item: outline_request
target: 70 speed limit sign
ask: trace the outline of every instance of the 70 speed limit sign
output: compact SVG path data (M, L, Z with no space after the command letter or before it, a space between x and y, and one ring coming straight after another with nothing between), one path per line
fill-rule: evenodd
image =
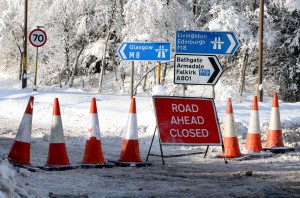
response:
M41 29L35 29L31 31L29 36L29 40L32 45L36 47L40 47L44 45L45 44L47 40L47 36L45 32Z

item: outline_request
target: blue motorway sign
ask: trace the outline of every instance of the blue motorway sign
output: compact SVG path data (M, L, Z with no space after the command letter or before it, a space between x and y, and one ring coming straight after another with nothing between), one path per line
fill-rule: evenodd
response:
M238 41L233 32L223 32L203 31L176 31L176 53L187 54L202 54L225 55L233 55L239 45Z
M118 50L118 53L122 60L133 61L169 61L171 57L171 47L170 43L162 43L142 42L122 42L122 43Z

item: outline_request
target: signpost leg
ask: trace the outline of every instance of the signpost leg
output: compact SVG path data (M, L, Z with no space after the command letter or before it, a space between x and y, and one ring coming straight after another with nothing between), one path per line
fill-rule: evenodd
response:
M224 154L224 159L226 165L228 163L227 160L225 151L224 144L222 144L222 150Z
M161 153L162 161L163 165L165 165L164 157L161 143L160 136L159 139L159 144Z
M132 100L133 96L133 90L134 76L134 61L131 61L131 74L130 89L130 97Z
M148 157L149 157L152 146L155 135L157 128L157 127L156 125L154 132L151 142L148 153L146 159L146 163L148 161Z
M34 69L35 73L34 82L33 91L37 91L36 80L37 82L37 76L38 62L38 46L36 49L36 56L35 67L35 71Z
M206 157L208 152L209 146L207 146L204 156L205 159Z

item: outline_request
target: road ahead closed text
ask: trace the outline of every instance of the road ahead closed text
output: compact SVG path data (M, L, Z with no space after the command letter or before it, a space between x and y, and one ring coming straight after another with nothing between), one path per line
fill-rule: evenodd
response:
M214 105L212 100L208 99L201 100L197 99L180 98L170 97L154 97L154 102L156 113L159 131L162 143L173 144L202 144L209 145L211 144L218 145L221 143L220 138L219 127L217 122L215 110Z

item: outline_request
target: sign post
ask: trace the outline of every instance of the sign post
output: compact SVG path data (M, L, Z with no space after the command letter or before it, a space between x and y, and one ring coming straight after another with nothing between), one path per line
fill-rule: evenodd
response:
M208 146L212 145L217 146L222 146L222 147L224 153L224 147L216 110L213 99L203 98L189 98L175 97L153 96L153 105L154 105L160 144L163 145L187 145ZM147 160L150 153L152 143L148 153ZM161 156L163 159L163 154L161 151ZM207 152L206 148L205 157ZM226 158L224 158L226 163Z
M37 91L36 80L37 82L37 78L38 60L38 48L42 46L46 43L47 39L47 36L45 32L41 29L39 28L45 28L42 26L37 26L37 29L35 29L31 31L29 36L29 40L32 45L36 47L36 57L34 71L35 74L34 81L33 91Z

